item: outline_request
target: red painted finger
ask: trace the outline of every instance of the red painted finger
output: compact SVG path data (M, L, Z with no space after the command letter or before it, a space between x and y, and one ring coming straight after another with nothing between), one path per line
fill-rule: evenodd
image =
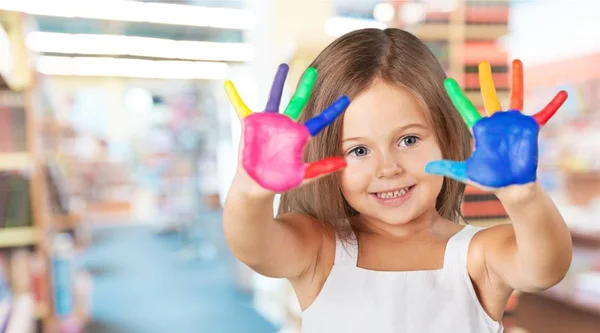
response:
M324 175L340 170L346 166L346 162L344 158L340 157L331 157L309 164L305 170L304 175L304 179L310 179L315 178L319 176Z
M545 125L554 115L562 105L565 101L567 99L568 95L566 91L562 90L563 91L558 92L556 96L540 111L533 116L537 123L541 126Z

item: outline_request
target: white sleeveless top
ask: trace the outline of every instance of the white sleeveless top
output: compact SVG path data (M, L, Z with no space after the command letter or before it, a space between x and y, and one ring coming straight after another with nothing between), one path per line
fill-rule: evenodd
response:
M467 225L448 240L445 252L443 268L435 270L411 271L373 271L357 267L357 246L352 244L343 245L341 241L337 240L334 265L322 289L314 302L302 314L302 333L331 333L335 332L352 333L430 333L503 333L503 326L489 317L479 302L467 270L467 254L470 242L475 233L482 228Z

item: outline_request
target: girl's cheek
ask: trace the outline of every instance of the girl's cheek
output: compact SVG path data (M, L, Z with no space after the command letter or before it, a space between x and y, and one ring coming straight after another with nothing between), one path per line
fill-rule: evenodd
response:
M364 159L360 159L355 157L347 157L345 158L347 165L345 169L348 170L354 169L358 169L362 166L364 166Z
M443 158L440 148L435 144L428 143L414 149L406 150L403 158L406 162L415 168L423 167L428 163L435 160L439 160Z
M346 160L347 164L345 168L340 171L341 180L345 182L354 181L368 177L372 172L372 162L365 158L359 159L347 158Z

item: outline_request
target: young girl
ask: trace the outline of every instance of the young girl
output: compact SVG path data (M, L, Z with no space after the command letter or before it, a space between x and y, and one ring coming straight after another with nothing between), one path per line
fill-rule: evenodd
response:
M235 109L243 119L243 137L238 171L227 197L224 213L224 227L229 245L239 259L260 274L291 280L302 310L303 332L415 332L502 332L502 313L512 290L535 292L551 287L564 277L571 261L571 236L558 210L536 181L537 151L537 132L567 96L561 95L534 118L515 111L499 112L489 67L481 66L482 90L490 117L481 118L453 81L446 78L443 69L426 46L414 36L399 29L365 29L344 35L326 48L306 72L283 115L277 112L287 67L280 66L265 112L251 114L228 81L225 87ZM493 192L502 202L513 223L484 229L458 223L465 182ZM512 108L521 110L522 88L520 62L515 62ZM273 202L276 193L282 193L279 211L274 219ZM475 140L475 151L471 157L470 126ZM333 105L319 116L319 112L334 101Z

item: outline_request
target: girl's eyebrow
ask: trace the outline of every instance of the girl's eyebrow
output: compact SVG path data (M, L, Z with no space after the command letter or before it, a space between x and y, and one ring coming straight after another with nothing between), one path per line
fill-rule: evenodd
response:
M352 138L347 138L342 140L342 143L348 141L357 141L361 139L363 137L350 137Z
M394 131L403 132L409 129L414 128L425 129L428 127L424 125L419 123L412 123L399 127Z
M402 126L401 126L394 130L394 132L403 132L409 129L414 128L426 129L428 127L424 125L419 123L412 123ZM361 139L363 139L363 137L349 137L351 138L346 138L341 141L342 143L348 141L357 141Z

